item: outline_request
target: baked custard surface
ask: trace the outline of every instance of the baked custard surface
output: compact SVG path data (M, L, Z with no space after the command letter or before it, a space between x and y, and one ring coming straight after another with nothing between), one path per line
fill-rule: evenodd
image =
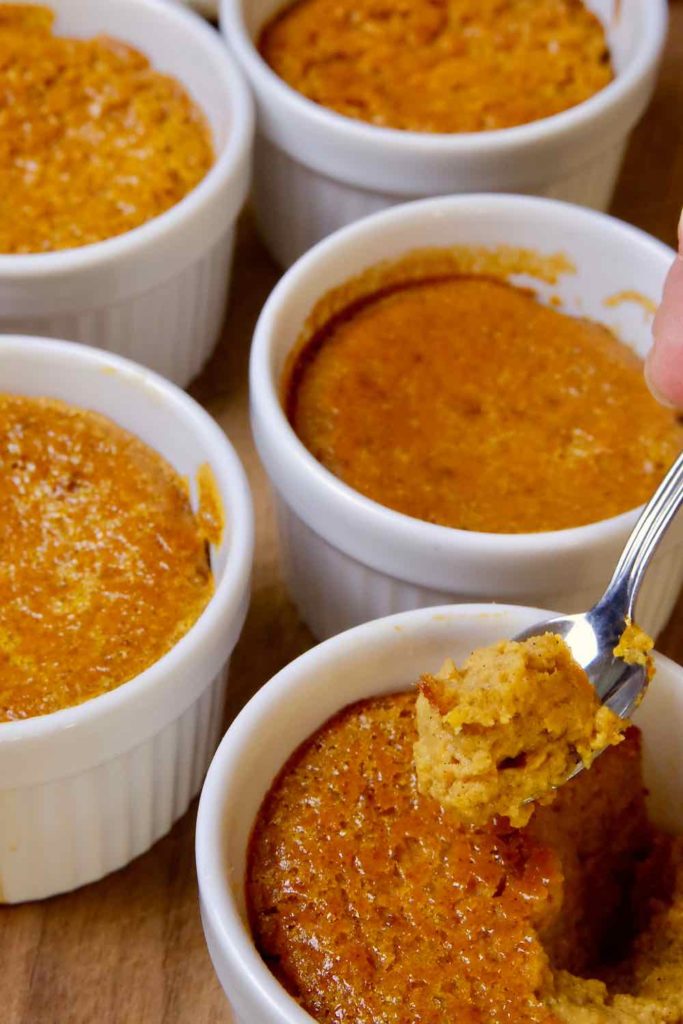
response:
M205 536L191 508L186 485L158 453L105 417L54 400L0 394L0 703L0 723L56 711L110 691L152 665L189 630L208 602L214 590Z
M639 358L602 325L564 314L537 301L532 293L493 277L444 272L438 276L393 282L338 308L298 348L286 375L284 400L289 420L303 443L326 468L359 492L388 507L421 520L466 530L501 533L537 532L580 526L625 512L648 500L683 445L683 432L674 412L659 405L646 388Z
M144 55L122 41L104 36L91 39L68 38L53 34L53 13L47 6L0 3L0 175L4 184L0 198L0 254L22 254L67 249L107 239L139 226L179 202L206 175L214 160L210 132L204 117L178 81L153 69Z
M300 747L275 781L257 817L248 856L247 893L253 935L264 960L284 986L320 1024L403 1024L407 1021L515 1024L679 1024L683 1017L683 862L681 842L657 834L647 820L640 771L639 735L636 729L560 791L553 805L539 808L526 828L514 829L502 818L481 829L466 828L434 800L419 793L414 767L415 693L403 693L363 701L341 711Z
M609 84L614 75L602 23L578 0L299 0L282 8L263 28L259 42L260 54L284 81L310 99L337 112L378 126L434 133L471 132L507 128L551 116L579 104Z

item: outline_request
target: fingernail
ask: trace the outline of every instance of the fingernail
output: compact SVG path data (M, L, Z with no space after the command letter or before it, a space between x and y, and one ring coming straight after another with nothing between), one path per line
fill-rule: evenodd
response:
M644 375L647 386L656 401L667 408L671 409L675 409L676 405L663 395L653 380L652 373L652 365L653 359L650 352L646 358L644 366Z

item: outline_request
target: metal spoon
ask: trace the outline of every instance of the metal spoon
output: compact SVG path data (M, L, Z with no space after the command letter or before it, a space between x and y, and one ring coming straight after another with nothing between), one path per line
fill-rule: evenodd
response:
M628 623L632 620L637 596L646 570L659 543L683 502L683 452L677 459L645 508L626 544L605 594L588 612L551 618L533 626L518 635L515 639L522 640L549 632L560 635L568 645L575 660L584 668L602 703L624 719L637 707L648 682L647 672L644 666L628 663L612 653ZM582 769L580 762L572 776Z

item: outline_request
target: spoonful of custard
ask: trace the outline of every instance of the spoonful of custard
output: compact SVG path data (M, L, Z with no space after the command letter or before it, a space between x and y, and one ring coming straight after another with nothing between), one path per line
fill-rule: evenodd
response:
M418 740L414 749L419 788L454 810L466 824L482 825L497 815L507 816L514 827L527 823L537 803L550 803L557 788L590 764L607 747L621 742L629 717L642 698L654 671L651 656L652 640L634 624L635 603L648 566L661 539L683 502L683 457L681 453L644 510L626 544L605 594L588 612L545 619L510 641L475 651L459 670L449 661L436 676L422 676L417 703Z

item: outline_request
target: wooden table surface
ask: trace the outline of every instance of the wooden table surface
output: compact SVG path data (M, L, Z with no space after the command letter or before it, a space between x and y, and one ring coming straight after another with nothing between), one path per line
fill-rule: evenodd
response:
M129 867L96 884L69 895L18 907L0 908L0 1024L228 1024L233 1019L208 959L199 918L193 849L196 802L170 835ZM247 366L251 334L260 308L278 277L246 214L240 229L231 304L223 339L208 368L191 390L225 428L243 460L253 491L256 514L256 554L253 600L245 629L234 656L230 682L228 722L256 689L312 642L300 623L281 582L274 519L269 492L251 440L248 423ZM633 137L612 212L673 245L683 194L683 3L673 3L670 37L658 89L652 106ZM683 600L658 647L677 660L683 660Z

